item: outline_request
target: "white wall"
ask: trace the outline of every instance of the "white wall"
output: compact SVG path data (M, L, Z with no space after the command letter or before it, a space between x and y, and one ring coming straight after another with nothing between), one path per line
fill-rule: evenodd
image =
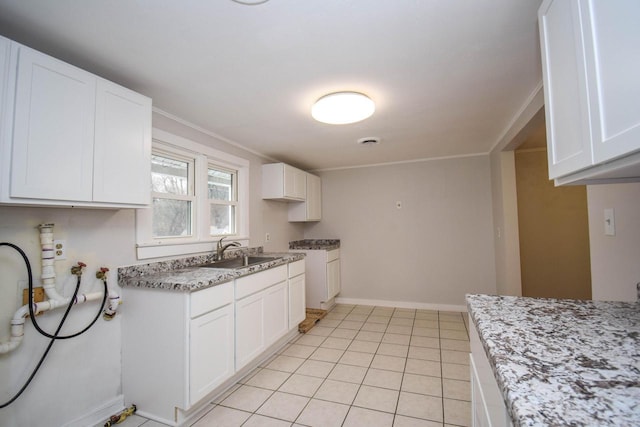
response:
M304 238L341 238L342 298L465 306L464 293L496 293L492 229L490 171L488 155L467 158L445 159L412 163L321 172L322 184L322 222L307 227ZM397 210L396 201L402 202L402 208Z
M101 319L86 333L78 338L56 341L42 368L24 394L10 406L0 410L0 426L17 426L62 425L118 397L121 393L120 374L120 339L121 317L117 316L109 323ZM35 282L39 284L40 270L40 252L38 223L55 222L54 238L66 239L68 247L67 260L57 262L58 290L66 296L72 296L76 281L70 276L69 268L79 260L87 264L81 291L88 292L101 290L101 283L95 279L95 271L101 266L110 267L109 283L117 288L115 272L116 267L134 261L133 211L87 210L73 209L0 207L0 241L14 243L25 251L32 265ZM36 364L48 343L47 339L39 335L27 319L24 342L16 351L0 356L1 400L5 402L20 388ZM22 260L13 250L3 247L0 252L1 302L0 339L7 340L9 319L18 307L22 297L18 289L18 280L26 280L26 271ZM73 308L62 332L71 333L82 329L98 311L97 302ZM38 323L46 330L53 334L64 309L38 316Z
M98 408L121 397L121 327L122 315L109 322L99 320L94 328L79 338L56 342L41 371L24 394L10 406L0 410L0 426L36 426L64 425L93 412ZM112 269L108 280L115 286L117 267L139 263L135 257L135 215L133 210L106 210L8 207L0 205L0 241L13 243L24 249L33 265L36 283L39 279L39 237L36 225L53 221L55 238L66 239L68 249L68 259L56 263L60 291L64 290L65 295L71 295L75 282L70 278L69 267L80 259L87 264L84 289L90 291L99 289L100 284L95 278L95 270L103 265ZM154 114L154 126L176 134L250 160L251 187L250 220L251 246L263 245L265 231L271 232L272 240L264 249L271 251L287 251L289 240L297 240L303 237L302 225L287 222L287 206L283 203L262 201L260 195L261 164L269 161L162 116ZM44 350L47 340L39 336L27 319L25 338L20 348L12 353L0 356L0 401L5 402L21 387ZM0 253L0 340L5 341L9 334L9 320L20 304L18 280L26 280L26 275L21 258L10 249L2 247ZM84 326L96 311L96 303L74 308L64 331L72 332ZM53 331L64 310L40 315L38 321L49 331Z
M587 186L588 209L589 219L589 233L591 253L592 297L595 300L608 300L637 301L636 285L640 280L640 183L623 184L597 185ZM613 208L615 213L615 236L608 236L604 234L604 212L605 208Z

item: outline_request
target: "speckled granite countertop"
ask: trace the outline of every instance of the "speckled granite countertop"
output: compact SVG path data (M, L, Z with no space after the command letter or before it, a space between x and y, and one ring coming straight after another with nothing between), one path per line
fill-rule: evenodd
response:
M331 250L336 249L340 247L340 239L306 239L304 240L293 241L289 242L289 250Z
M603 425L640 426L640 305L631 303L541 299L479 295L467 295L467 303L471 319L475 325L515 426L543 426L556 425L585 426Z
M118 268L118 282L121 287L130 287L162 289L190 292L224 283L234 279L305 258L303 253L268 253L262 252L262 248L246 250L228 251L229 257L241 256L247 253L253 256L278 257L278 259L238 269L219 269L198 267L201 265L212 262L212 255L191 257L174 260Z

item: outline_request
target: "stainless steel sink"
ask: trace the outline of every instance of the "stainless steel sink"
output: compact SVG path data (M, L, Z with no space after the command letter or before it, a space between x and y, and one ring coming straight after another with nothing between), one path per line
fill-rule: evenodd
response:
M237 258L225 259L220 261L216 261L212 263L201 265L200 267L208 268L227 269L239 269L272 261L279 259L280 258L274 257L250 256L246 258Z

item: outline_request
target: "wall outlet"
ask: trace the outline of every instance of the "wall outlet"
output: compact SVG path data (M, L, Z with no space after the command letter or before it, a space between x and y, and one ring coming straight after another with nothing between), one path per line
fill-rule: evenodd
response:
M64 240L54 240L54 259L57 260L65 260L66 258L66 241Z
M265 242L269 242L271 240L270 233L266 233L265 236Z

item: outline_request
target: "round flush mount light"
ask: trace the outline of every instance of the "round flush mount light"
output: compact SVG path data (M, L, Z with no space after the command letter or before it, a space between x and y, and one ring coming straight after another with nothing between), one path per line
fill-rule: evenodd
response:
M361 93L355 92L337 92L323 96L313 105L311 113L313 118L318 121L329 124L348 124L361 121L371 116L375 110L375 104L369 97Z
M258 5L264 3L265 3L269 0L231 0L233 1L240 4L247 5Z

